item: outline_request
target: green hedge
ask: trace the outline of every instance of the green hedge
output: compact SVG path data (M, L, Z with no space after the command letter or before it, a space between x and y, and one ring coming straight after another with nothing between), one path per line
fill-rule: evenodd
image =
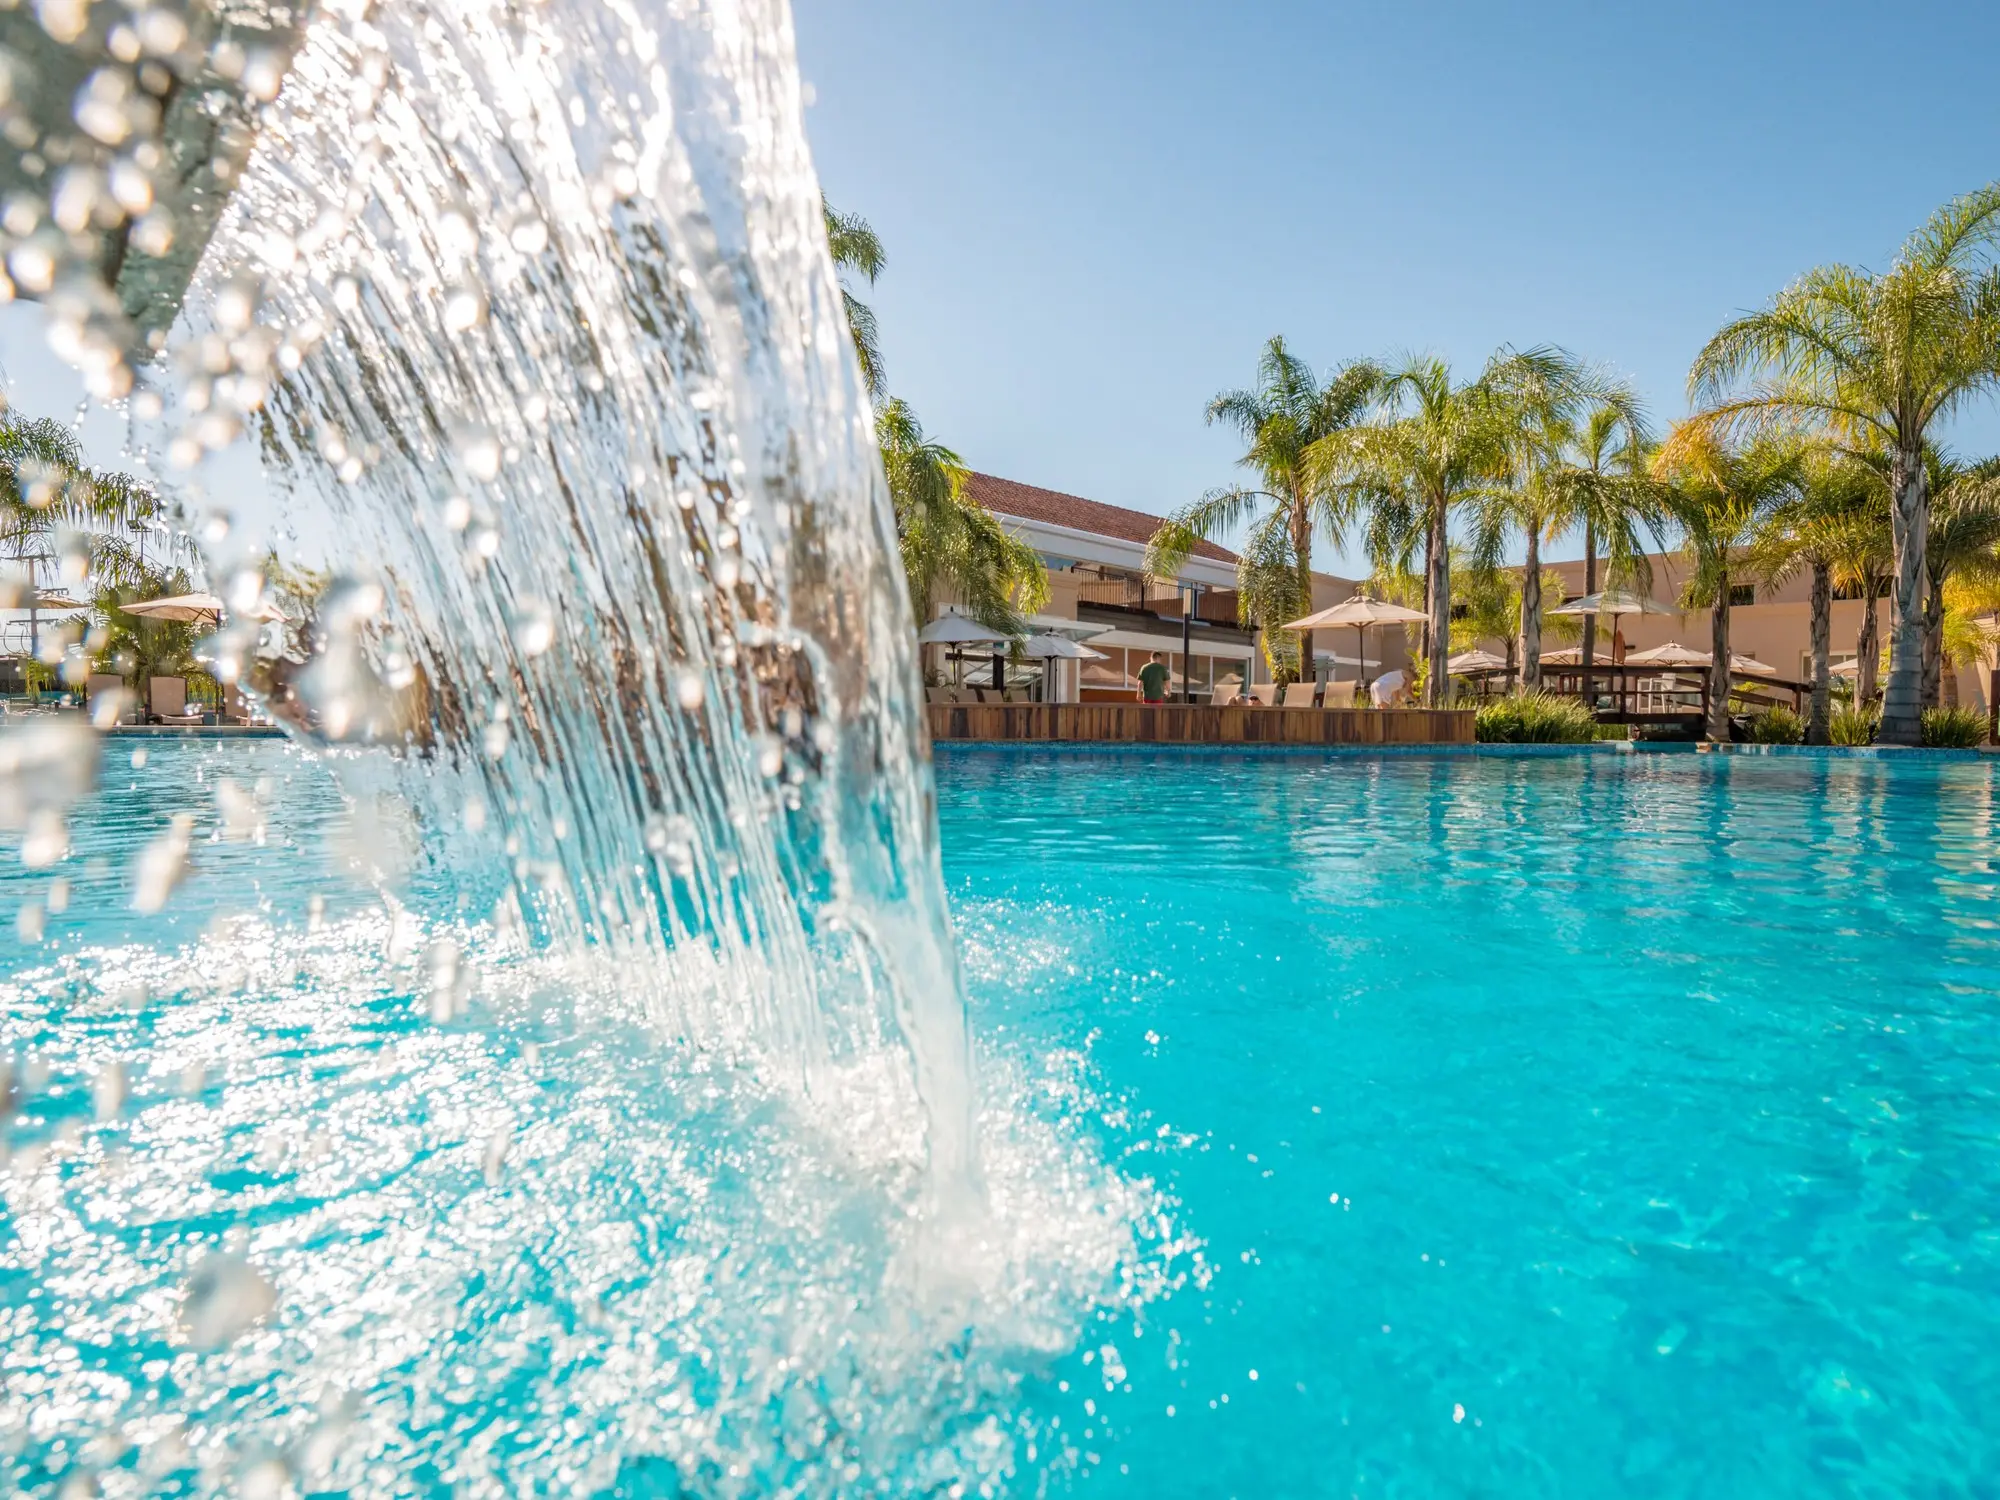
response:
M1475 738L1482 743L1586 743L1596 740L1595 717L1580 700L1543 693L1527 693L1490 701L1478 709L1475 722Z

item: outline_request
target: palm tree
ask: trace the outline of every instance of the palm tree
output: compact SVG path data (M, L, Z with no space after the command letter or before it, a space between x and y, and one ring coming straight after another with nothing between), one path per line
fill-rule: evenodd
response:
M1802 455L1795 492L1779 500L1750 546L1747 562L1767 586L1779 586L1803 567L1809 570L1811 695L1805 742L1817 745L1830 744L1832 599L1836 586L1859 587L1864 597L1864 617L1872 621L1875 600L1867 591L1882 517L1876 478L1863 466L1829 447L1820 444Z
M1457 582L1450 629L1450 646L1453 654L1476 647L1485 640L1502 642L1507 662L1508 688L1513 689L1522 658L1517 654L1527 633L1524 627L1524 572L1488 565L1484 559L1474 558L1462 567L1453 567ZM1566 646L1575 642L1582 628L1575 616L1545 615L1536 638L1554 640ZM1539 570L1537 595L1545 612L1551 602L1558 607L1566 600L1566 583L1559 570L1550 568Z
M1692 566L1683 590L1683 607L1711 609L1711 651L1707 734L1715 741L1729 739L1731 574L1775 509L1795 494L1801 461L1797 448L1765 442L1740 450L1729 445L1713 426L1697 421L1682 422L1655 457L1652 476L1666 487L1664 502L1684 535L1684 551Z
M855 215L844 215L822 200L824 225L832 260L837 270L860 275L872 286L886 266L886 253L879 237L865 219ZM868 393L872 401L880 402L886 391L886 378L879 344L876 314L843 282L841 289L844 312Z
M1957 575L1987 573L1996 569L1995 550L2000 544L2000 458L1969 467L1943 454L1931 454L1926 481L1933 501L1926 555L1926 584L1920 701L1927 707L1941 704L1949 584Z
M1146 570L1156 578L1171 579L1199 543L1250 524L1239 567L1239 616L1245 624L1260 622L1267 661L1280 681L1313 674L1313 632L1303 632L1298 642L1299 667L1289 672L1291 651L1279 628L1284 620L1309 612L1311 605L1311 561L1316 534L1323 533L1338 546L1346 517L1336 492L1312 481L1306 457L1315 444L1352 428L1366 416L1382 378L1377 367L1361 360L1337 367L1323 380L1273 336L1259 360L1256 388L1221 393L1208 404L1207 421L1235 426L1247 446L1239 463L1256 475L1257 484L1212 490L1167 520L1154 534L1147 551Z
M1658 536L1660 523L1650 484L1605 468L1616 442L1622 451L1642 452L1646 441L1642 410L1634 392L1556 349L1507 361L1495 372L1503 419L1510 425L1511 483L1477 501L1475 556L1481 566L1496 567L1509 536L1518 532L1526 552L1520 578L1519 642L1522 686L1531 691L1540 689L1540 644L1545 625L1540 546L1581 524L1587 533L1586 593L1595 587L1595 524L1602 521L1612 542L1614 569L1649 578L1650 570L1637 534L1642 516Z
M52 583L63 553L81 554L91 579L99 585L133 586L148 578L147 539L152 535L163 509L153 491L129 475L92 469L72 429L48 418L27 418L11 408L0 407L0 554L22 567L29 593L31 638L39 633L33 590ZM188 555L185 542L164 541L161 562L180 562Z
M1650 593L1653 577L1645 539L1663 550L1668 520L1647 470L1652 444L1643 409L1630 388L1619 386L1594 403L1572 436L1557 483L1571 527L1582 526L1584 557L1583 593L1587 596L1599 592L1598 555L1601 546L1607 552L1607 584L1636 586L1642 593ZM1580 659L1585 700L1591 700L1591 671L1595 658L1596 616L1582 616Z
M877 411L876 430L895 513L902 559L917 619L927 619L939 591L953 592L971 616L993 629L1017 636L1025 630L1021 612L1037 610L1048 598L1046 570L1035 549L1004 529L995 516L967 493L967 471L955 452L928 439L907 404L892 398Z
M1448 692L1450 581L1450 515L1455 508L1498 491L1511 477L1518 423L1512 400L1537 367L1551 380L1566 356L1541 348L1524 354L1501 350L1474 382L1454 383L1448 363L1434 356L1415 356L1382 378L1379 419L1324 437L1314 445L1309 464L1310 477L1351 509L1365 505L1370 511L1369 545L1379 564L1386 558L1401 562L1416 553L1419 535L1424 559L1424 606L1431 619L1424 631L1422 673L1427 704L1442 707Z
M1878 274L1837 264L1812 270L1761 310L1725 325L1699 354L1690 372L1690 390L1710 407L1700 419L1719 430L1799 427L1823 433L1853 451L1878 445L1888 457L1895 578L1891 667L1879 737L1885 744L1919 744L1931 500L1924 458L1925 445L1953 413L2000 382L2000 181L1944 205L1902 248L1889 268Z

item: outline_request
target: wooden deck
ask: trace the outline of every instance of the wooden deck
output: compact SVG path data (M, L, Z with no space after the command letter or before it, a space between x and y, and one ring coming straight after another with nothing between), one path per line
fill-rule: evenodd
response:
M1471 744L1475 738L1473 710L1390 709L1386 710L1253 708L1123 703L1117 704L933 704L926 707L934 741L1017 741L1328 746Z

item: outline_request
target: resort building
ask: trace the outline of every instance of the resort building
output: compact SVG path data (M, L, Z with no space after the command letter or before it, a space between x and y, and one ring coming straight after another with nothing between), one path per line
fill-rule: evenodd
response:
M1079 640L1102 658L1058 664L1046 687L1055 701L1128 701L1137 696L1137 672L1155 650L1165 654L1173 672L1172 693L1206 701L1218 688L1270 680L1254 631L1239 624L1236 553L1213 543L1200 544L1171 581L1148 579L1143 557L1162 517L982 473L970 475L970 494L1039 552L1048 571L1051 598L1031 622L1034 628ZM1373 630L1367 633L1365 672L1353 632L1319 632L1314 643L1319 677L1325 680L1353 680L1408 661L1401 631ZM1357 591L1353 580L1315 573L1313 609L1337 604ZM929 647L926 667L945 672L945 648ZM980 647L968 646L965 658L981 662Z

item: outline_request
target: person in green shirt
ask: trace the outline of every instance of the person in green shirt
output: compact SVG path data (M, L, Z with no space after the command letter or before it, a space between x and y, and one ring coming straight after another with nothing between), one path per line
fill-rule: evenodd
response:
M1138 675L1143 702L1151 703L1165 703L1170 672L1160 652L1153 652L1149 662L1140 669Z

